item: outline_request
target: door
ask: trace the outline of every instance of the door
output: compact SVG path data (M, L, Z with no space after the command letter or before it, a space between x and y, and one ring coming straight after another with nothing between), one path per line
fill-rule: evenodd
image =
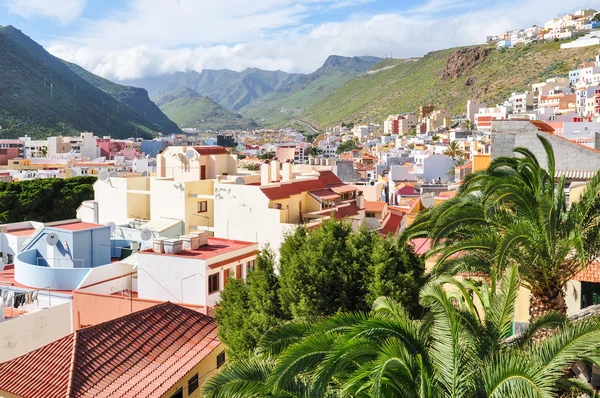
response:
M224 288L227 284L229 279L230 273L230 269L225 269L224 272Z
M200 178L201 180L205 180L206 178L206 167L205 165L201 165L200 168Z
M237 279L241 279L242 277L242 265L240 264L239 263L236 267L236 275L235 275Z

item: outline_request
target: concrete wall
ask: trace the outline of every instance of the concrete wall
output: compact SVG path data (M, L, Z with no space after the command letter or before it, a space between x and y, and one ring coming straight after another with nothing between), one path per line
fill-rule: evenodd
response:
M24 354L60 338L72 332L71 317L71 307L70 303L64 303L40 311L29 313L13 319L6 320L0 323L0 363Z
M551 134L540 132L532 123L525 121L494 121L492 125L491 142L491 153L492 159L502 156L507 156L511 157L515 156L513 150L517 147L524 147L531 150L545 168L547 164L545 152L541 143L537 136L538 134L546 138L552 145L555 154L557 170L568 170L597 171L600 167L600 153L590 148L576 144Z
M15 279L18 283L29 287L41 289L49 288L52 290L72 290L76 288L86 276L91 268L54 268L46 266L39 266L35 265L40 254L35 248L21 253L16 256L14 261Z
M294 228L293 224L282 224L282 211L269 207L270 201L262 192L258 186L226 184L215 183L215 199L214 206L215 226L215 237L247 241L252 242L258 242L261 248L268 242L276 253L283 240L283 233Z
M137 311L146 309L163 302L155 300L147 300L125 296L89 292L90 288L85 288L85 291L79 290L73 292L72 310L73 330L77 330L121 317ZM185 307L206 314L206 307L187 304L179 304ZM107 285L98 285L105 289ZM102 311L98 311L97 308L102 308Z
M455 166L454 161L450 158L444 155L432 155L425 158L423 162L423 177L428 181L436 180L440 177L442 182L447 182L451 179L448 175L449 171L454 170Z

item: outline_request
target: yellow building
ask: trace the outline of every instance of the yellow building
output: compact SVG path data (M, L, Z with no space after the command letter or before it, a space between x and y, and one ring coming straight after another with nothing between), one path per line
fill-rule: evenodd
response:
M217 325L213 318L190 309L168 302L87 328L82 329L21 356L0 364L0 397L43 398L76 397L159 397L172 398L197 397L202 384L209 377L225 362L224 348L217 336Z

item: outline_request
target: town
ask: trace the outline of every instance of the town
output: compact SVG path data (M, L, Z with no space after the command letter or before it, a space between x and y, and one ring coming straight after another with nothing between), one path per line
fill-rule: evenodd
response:
M326 124L299 112L284 121L204 129L173 124L172 131L148 131L172 124L156 105L155 122L144 121L145 113L117 109L123 128L107 136L92 129L33 127L33 116L18 123L13 113L0 128L0 397L357 397L522 397L597 396L600 386L600 194L600 12L584 8L545 23L488 37L484 45L457 49L445 60L444 72L470 48L483 58L463 65L453 78L436 73L437 82L470 94L458 103L432 90L412 110L398 104ZM475 90L474 75L463 76L493 54L500 56L545 41L570 60L485 96ZM382 78L402 67L411 68L419 58L396 61L386 56L343 82ZM105 97L89 88L100 99L95 106L105 112ZM0 122L5 89L0 78ZM288 117L291 111L280 105L277 117ZM148 92L142 91L145 109L150 111ZM242 114L226 115L241 124Z

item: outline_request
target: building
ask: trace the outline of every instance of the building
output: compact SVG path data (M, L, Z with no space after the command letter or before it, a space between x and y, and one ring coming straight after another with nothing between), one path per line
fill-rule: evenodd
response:
M487 132L491 131L492 121L497 120L505 120L508 118L508 114L512 112L512 108L509 106L495 106L497 107L480 108L478 113L475 114L475 118L474 122L476 126L479 131Z
M423 105L418 108L418 116L419 120L424 119L424 118L429 116L434 110L435 109L435 105L431 104L429 105Z
M141 142L141 150L144 154L154 158L157 157L159 153L167 148L169 144L168 140L160 139L156 139L152 140L145 140Z
M225 147L225 148L238 146L237 145L235 141L235 137L232 135L228 135L218 134L217 137L216 145L219 146Z
M476 100L468 100L467 105L467 116L466 114L467 119L474 123L475 121L475 115L480 112L479 111L480 109L488 107L485 103L481 103Z
M517 92L512 93L508 101L512 108L513 113L522 113L534 110L535 105L534 100L534 93L527 91L520 93L515 93Z
M439 129L451 127L452 123L452 116L449 111L441 110L435 110L428 116L424 118L424 121L426 126L426 130L428 133L438 131Z
M106 175L94 183L94 200L83 203L78 210L78 217L87 221L105 224L111 222L121 225L137 219L146 221L161 218L169 218L184 221L185 233L196 231L213 231L214 223L213 203L214 199L214 181L218 176L235 175L237 171L237 156L230 154L225 148L217 146L192 147L184 146L170 146L157 156L156 172L154 177L126 174Z
M198 312L170 303L165 303L94 326L76 331L28 353L0 364L0 396L29 398L40 397L49 398L68 397L176 397L180 398L198 395L199 388L225 361L224 349L217 335L217 327L214 319Z
M390 115L384 122L384 134L397 135L407 134L414 128L418 125L418 119L415 114L409 113L410 114L398 115Z
M203 306L213 307L220 299L220 292L225 286L230 278L246 279L247 274L253 269L255 257L258 252L258 243L239 241L217 238L199 238L197 245L193 243L187 248L179 252L165 253L166 250L160 250L160 244L168 244L169 240L160 239L155 241L159 246L137 252L138 286L138 298L164 301L175 300L179 302ZM191 243L195 238L189 238Z

